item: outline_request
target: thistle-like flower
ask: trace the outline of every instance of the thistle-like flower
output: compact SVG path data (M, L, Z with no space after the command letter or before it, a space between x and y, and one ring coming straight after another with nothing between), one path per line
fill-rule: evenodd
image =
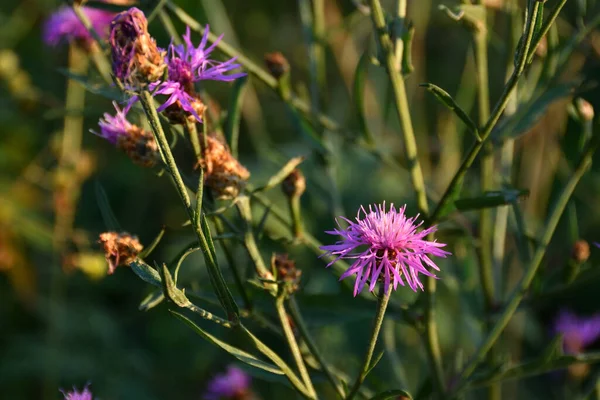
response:
M207 145L203 152L203 156L199 167L204 168L205 184L210 187L217 198L223 199L236 197L244 187L246 182L250 176L249 171L243 166L239 162L229 151L227 147L217 139L211 136L207 136Z
M105 112L103 119L99 121L100 132L91 131L95 134L105 139L118 148L122 150L130 157L132 161L138 165L146 167L153 167L160 159L157 143L151 133L129 122L126 118L127 109L121 110L115 102L113 104L117 113L113 116Z
M120 233L114 232L106 232L99 235L99 242L104 247L105 257L109 265L108 275L113 274L118 266L127 265L134 261L143 248L137 237L131 235L125 232Z
M427 267L440 271L429 256L445 257L452 254L440 249L446 244L424 240L427 235L437 230L436 225L418 232L417 230L422 223L416 223L417 217L409 218L405 216L405 206L398 209L391 205L389 211L385 211L385 202L381 205L369 206L368 212L362 207L358 210L356 222L340 217L350 225L345 229L339 228L325 233L342 236L342 240L333 245L322 246L321 249L327 251L323 256L328 255L336 258L327 265L327 268L340 259L350 259L355 261L341 276L340 280L356 273L356 280L354 288L354 297L360 292L369 280L369 290L373 291L377 282L382 281L385 294L392 286L395 291L399 285L405 286L405 281L412 290L423 289L419 274L437 278Z
M74 387L72 392L69 392L65 393L65 392L61 390L64 396L64 400L93 400L92 394L87 385L86 386L82 392L78 392L76 388Z
M202 122L201 116L205 107L197 95L193 84L203 80L232 81L247 74L241 72L229 74L232 70L239 68L240 64L235 63L235 57L224 62L220 62L210 59L209 56L222 38L222 34L211 46L207 47L209 28L207 25L202 39L198 47L194 46L191 40L191 32L189 26L183 36L184 43L179 45L170 44L166 61L168 68L168 79L151 85L150 89L154 95L164 95L169 97L156 111L166 110L171 121L175 123L183 123L188 115L192 115L197 121ZM181 111L185 112L182 117Z
M93 38L74 12L72 8L68 6L62 6L49 17L45 22L43 28L43 36L44 40L48 45L55 46L62 42L68 42L77 41L85 46L89 46L93 42ZM95 31L103 38L108 37L108 29L112 20L116 14L108 11L83 6L81 8L90 21Z
M556 334L562 334L564 338L563 347L564 351L569 354L578 353L600 338L600 313L589 317L580 317L567 310L562 310L556 319L554 325L554 330Z
M241 400L250 399L252 395L250 388L251 379L247 374L240 369L234 366L229 366L224 374L216 375L210 382L207 390L204 396L204 400L222 400L226 399L233 400Z
M158 80L163 76L166 66L164 59L166 52L157 46L155 39L150 36L147 29L148 22L143 12L137 8L133 7L126 11L119 13L111 23L109 43L110 42L113 65L113 71L116 77L123 81L127 86L135 89Z

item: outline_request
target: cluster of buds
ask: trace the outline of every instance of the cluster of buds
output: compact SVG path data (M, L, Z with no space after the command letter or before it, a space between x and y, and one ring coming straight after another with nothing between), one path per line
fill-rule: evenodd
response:
M105 254L105 258L109 265L108 274L113 274L118 266L124 266L128 265L136 259L138 255L143 249L143 247L136 236L133 236L126 232L116 233L118 232L106 232L99 235L99 239L98 243L102 244Z
M302 273L302 271L296 268L295 261L290 259L287 254L273 254L271 261L271 266L277 281L283 283L284 290L287 294L291 294L297 291L299 287L299 283Z
M199 166L204 169L205 183L213 192L216 198L221 199L235 198L243 189L250 176L249 171L231 154L226 145L214 137L208 135L206 146L203 150L203 156Z
M150 36L147 29L148 22L143 12L137 8L133 7L116 16L111 23L110 34L110 42L114 72L116 77L132 87L142 87L149 83L157 81L163 76L167 67L165 60L166 52L158 48L155 39Z

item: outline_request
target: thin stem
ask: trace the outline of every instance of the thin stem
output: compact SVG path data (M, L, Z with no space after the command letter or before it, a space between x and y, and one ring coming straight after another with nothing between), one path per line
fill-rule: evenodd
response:
M371 362L378 338L380 330L384 320L386 310L392 291L389 287L387 293L384 292L384 286L381 284L379 295L376 314L373 323L371 334L371 336L367 350L362 366L349 394L346 398L346 400L351 400L357 394L371 367Z
M563 7L566 4L567 0L561 0L552 11L546 21L542 26L538 35L533 39L528 55L527 62L530 63L534 57L536 49L543 39L547 34L551 28Z
M426 351L433 374L432 379L436 390L439 395L443 396L445 389L445 383L442 365L442 360L441 351L439 343L439 337L435 315L436 291L437 282L435 278L427 277L425 284L425 312L424 319Z
M308 391L313 398L317 398L317 396L303 359L297 342L289 322L288 315L285 309L284 303L285 297L281 296L276 299L275 304L278 316L287 342L303 381Z
M244 223L244 245L255 267L257 273L259 277L265 277L270 276L270 271L266 266L257 246L252 228L252 212L250 206L250 202L248 196L239 196L236 203L239 213Z
M399 31L395 33L397 34L394 46L394 54L396 66L398 71L402 73L402 61L404 50L404 43L403 38ZM407 0L396 0L396 18L398 19L398 23L402 24L402 32L405 28L405 23L407 4Z
M342 386L335 377L328 364L321 353L316 346L315 342L310 334L301 314L295 298L292 296L289 300L288 307L289 305L290 314L301 336L312 354L316 359L327 378L342 400L345 396L345 394Z
M411 181L417 197L417 204L421 213L427 216L429 212L423 176L421 166L418 158L416 141L412 125L404 81L400 73L396 67L396 60L392 41L388 32L384 14L381 4L379 0L370 0L371 16L377 35L377 39L380 45L383 50L386 63L386 70L391 81L397 113L402 129L403 138Z
M186 119L185 126L189 136L197 161L200 161L202 157L202 153L196 124L195 120Z
M292 221L292 225L291 227L293 236L296 238L301 238L303 235L303 227L301 215L300 196L290 196L288 199L288 203L291 217Z
M524 275L511 296L510 299L503 312L496 323L461 374L458 387L460 388L467 378L472 374L494 344L512 317L517 309L532 282L541 263L548 245L558 224L560 218L577 184L592 162L592 157L600 142L600 135L595 135L588 143L576 168L573 172L559 196L548 218L543 231L538 241L538 245L531 261L526 268Z
M448 202L452 201L456 190L462 183L467 171L471 166L487 140L507 105L511 94L516 87L519 79L523 73L526 63L533 37L540 2L534 0L532 9L528 13L528 17L525 24L525 30L520 50L518 51L517 66L511 75L506 85L500 98L494 108L489 119L480 133L481 141L475 141L462 164L449 185L429 220L429 224L434 224L438 220L440 212L443 210Z

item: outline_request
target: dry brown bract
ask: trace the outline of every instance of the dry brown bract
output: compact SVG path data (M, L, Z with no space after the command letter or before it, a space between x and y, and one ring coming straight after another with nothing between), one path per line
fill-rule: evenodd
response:
M250 172L235 159L224 144L214 137L209 136L207 139L207 145L203 152L203 157L199 165L204 169L205 177L205 184L212 189L216 197L221 199L232 198L236 197L244 187L250 176Z
M128 233L124 232L119 233L115 232L106 232L99 235L99 243L103 245L106 259L109 265L108 274L113 274L117 266L127 265L134 261L143 248L137 237L133 236Z

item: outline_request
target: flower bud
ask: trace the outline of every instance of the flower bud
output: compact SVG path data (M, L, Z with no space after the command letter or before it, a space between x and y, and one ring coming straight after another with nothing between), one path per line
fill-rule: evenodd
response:
M590 253L590 248L588 243L584 240L577 240L573 246L571 256L573 260L579 264L583 263L589 259Z
M282 183L281 187L284 194L289 197L300 197L304 192L306 188L306 181L304 176L300 170L296 168L286 177Z
M207 140L207 145L203 152L203 157L199 165L204 169L205 177L205 184L212 189L216 197L220 199L234 198L241 192L250 176L250 172L235 159L224 144L214 137L208 135Z
M287 254L274 254L271 259L272 269L276 272L278 281L283 281L289 294L298 290L300 278L302 274L302 271L297 269L294 261L289 259Z
M166 52L158 48L155 41L149 34L147 30L147 21L143 11L133 7L116 16L111 23L110 38L111 51L113 63L113 71L115 76L127 84L134 87L141 87L149 83L159 80L164 74L167 66L164 60Z
M267 53L264 57L265 63L271 75L277 79L281 78L285 75L289 73L290 67L288 62L281 52L275 52L271 53Z
M582 98L578 98L575 103L577 111L581 118L585 121L591 121L593 120L595 115L593 106L587 101L586 100Z
M126 232L116 233L118 232L106 232L99 235L99 239L98 243L102 244L104 249L106 261L108 262L109 266L108 275L113 274L116 268L115 267L128 265L136 259L138 255L143 249L143 247L136 236L133 236Z

